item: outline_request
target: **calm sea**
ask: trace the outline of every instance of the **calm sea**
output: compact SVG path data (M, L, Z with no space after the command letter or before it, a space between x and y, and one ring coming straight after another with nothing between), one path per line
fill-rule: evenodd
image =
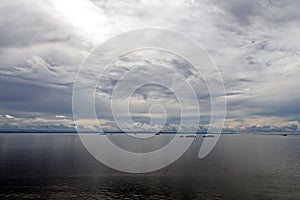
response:
M102 165L89 154L82 144L78 136L74 135L42 134L0 134L0 199L134 199L235 199L239 200L256 199L276 199L280 200L289 199L300 199L300 137L296 136L252 135L223 135L211 153L203 159L198 159L197 155L200 147L196 139L191 148L177 161L164 169L152 173L142 174L131 174L119 172Z

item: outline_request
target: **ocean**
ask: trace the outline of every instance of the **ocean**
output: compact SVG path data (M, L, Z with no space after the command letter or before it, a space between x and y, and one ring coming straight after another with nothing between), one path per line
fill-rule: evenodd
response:
M198 158L201 139L195 141L187 152L179 159L168 167L154 172L139 174L133 174L116 171L98 162L85 148L76 134L0 134L0 199L129 199L229 199L245 200L256 199L281 199L300 199L300 137L289 135L285 137L277 135L235 134L221 136L217 144L210 154L202 159ZM120 137L118 134L112 137ZM201 138L201 134L196 137Z

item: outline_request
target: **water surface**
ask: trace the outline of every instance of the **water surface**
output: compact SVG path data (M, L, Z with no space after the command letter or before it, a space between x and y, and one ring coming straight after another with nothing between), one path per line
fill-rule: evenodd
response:
M196 137L200 139L195 141L191 148L178 160L166 168L155 172L144 174L131 174L119 172L102 165L89 154L82 144L78 136L74 135L24 134L0 134L0 199L27 199L31 198L48 199L281 199L300 199L300 136L289 136L285 137L273 135L223 135L211 153L205 159L198 159L197 155L201 144L201 136Z

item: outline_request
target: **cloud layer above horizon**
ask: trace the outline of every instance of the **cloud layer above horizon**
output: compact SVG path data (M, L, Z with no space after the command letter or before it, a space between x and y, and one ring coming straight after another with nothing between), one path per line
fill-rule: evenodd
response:
M152 27L163 27L179 31L193 38L205 48L220 70L225 83L227 106L227 117L224 130L231 131L297 131L300 119L300 83L299 79L300 71L300 2L296 0L287 1L273 0L235 0L231 1L211 0L192 1L188 0L162 1L156 0L152 1L142 0L137 2L132 0L116 1L80 0L49 0L43 1L18 0L14 1L1 1L0 9L0 131L29 130L74 130L72 111L72 90L77 71L88 56L100 43L119 33L137 28ZM126 124L127 130L154 130L158 129L171 130L176 129L178 108L174 102L174 96L166 89L152 85L137 91L133 102L134 124ZM116 61L113 69L98 88L97 113L101 124L105 130L118 130L107 107L109 105L107 101L115 83L117 75L131 66L145 66L150 63L158 73L165 74L161 66L169 65L192 80L195 75L192 69L181 59L160 53L141 52L123 57ZM149 109L145 104L150 101L157 102L165 102L170 114L167 127L151 126L146 116ZM198 99L202 104L203 117L198 129L205 130L209 109L208 95L204 84L200 81L194 84L199 87ZM87 130L93 130L96 123L83 119ZM141 73L136 75L141 79L148 74ZM155 118L160 119L158 113Z

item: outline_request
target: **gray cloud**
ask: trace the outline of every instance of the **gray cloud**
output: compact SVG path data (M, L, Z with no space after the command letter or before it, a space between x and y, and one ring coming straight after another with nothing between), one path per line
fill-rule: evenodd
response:
M4 1L0 3L0 114L33 119L36 128L39 121L33 118L39 116L47 117L59 115L71 116L71 97L72 87L78 68L93 48L112 35L134 28L157 26L172 28L193 37L206 48L222 73L227 93L228 111L228 130L240 130L240 125L246 130L295 130L295 121L300 119L299 103L300 98L299 87L300 62L299 58L300 30L299 24L300 16L299 12L300 4L298 0L284 1L275 0L249 1L244 0L224 1L216 0L163 2L159 1L144 1L134 2L127 0L118 2L112 1L89 1L81 0L74 2L49 0L41 2L27 0L19 1ZM203 80L196 76L194 70L184 60L165 55L150 55L144 52L121 57L114 66L99 83L97 107L99 117L106 120L111 119L111 113L106 100L111 94L121 75L135 67L141 69L146 66L152 66L150 71L141 70L127 83L129 88L134 86L135 81L157 72L157 79L168 78L175 87L180 88L181 84L172 79L173 75L164 70L163 66L170 65L184 76L195 88L204 116L210 112L209 96ZM176 108L171 106L175 97L170 91L160 87L147 86L136 91L135 100L161 101L170 104L168 108L171 113L170 123L175 122ZM133 102L133 112L140 126L148 127L141 122L145 119L146 106L139 106ZM99 78L91 71L85 80ZM277 126L271 123L273 119L285 123ZM106 121L107 129L113 128L113 124ZM235 125L241 117L244 124ZM8 121L1 127L7 127L12 122ZM19 120L20 127L27 120ZM71 11L80 13L73 16ZM23 127L31 127L29 123ZM270 121L263 120L268 117Z
M53 17L51 13L55 12L52 7L50 3L44 2L36 2L28 0L22 1L16 0L18 1L10 2L3 1L0 5L0 11L2 18L5 18L5 20L1 20L0 27L1 30L0 35L0 46L3 47L17 46L20 47L25 46L32 45L36 43L53 42L62 42L70 40L71 35L57 19Z

